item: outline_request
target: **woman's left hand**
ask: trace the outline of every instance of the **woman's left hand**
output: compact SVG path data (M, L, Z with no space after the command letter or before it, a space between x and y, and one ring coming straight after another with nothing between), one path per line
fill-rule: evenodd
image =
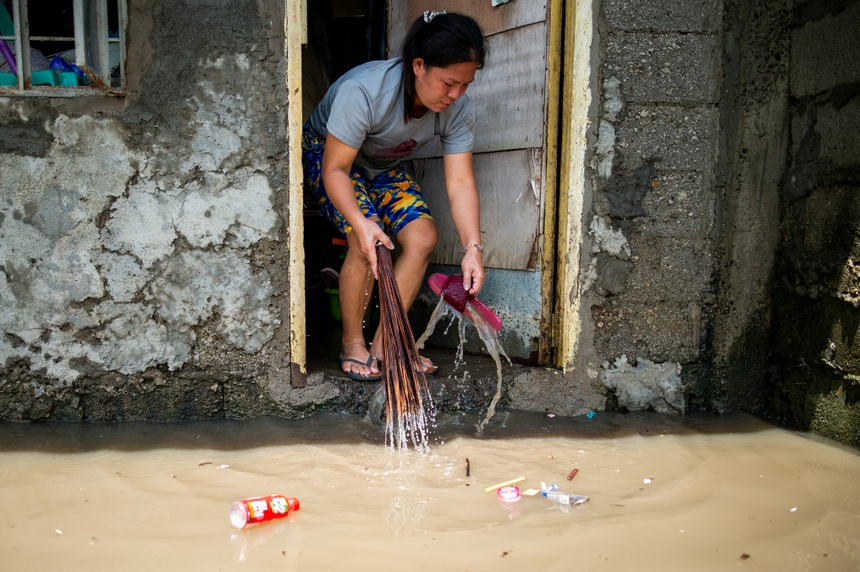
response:
M477 296L483 286L485 278L485 274L482 259L482 254L477 248L469 248L464 255L461 265L462 273L463 271L464 290L467 290L469 295L473 296Z
M482 289L486 277L482 260L483 250L481 246L480 203L475 180L471 152L456 154L444 154L444 165L446 184L451 214L461 242L466 246L461 266L464 282L463 286L469 295L476 296Z

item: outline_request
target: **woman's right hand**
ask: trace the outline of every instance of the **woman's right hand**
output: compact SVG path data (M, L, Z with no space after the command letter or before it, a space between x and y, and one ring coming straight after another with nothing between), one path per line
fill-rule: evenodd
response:
M374 276L378 281L378 272L376 248L377 243L380 243L390 250L394 250L394 245L390 238L380 225L378 219L372 218L363 218L358 227L353 226L353 231L358 242L358 248L368 263Z
M360 209L350 175L350 171L358 152L357 148L350 147L329 132L326 139L325 148L321 166L321 175L329 198L334 206L344 217L352 229L348 234L353 235L356 243L350 247L357 247L370 266L374 276L378 280L376 249L376 243L381 243L390 249L394 248L392 241L378 224L378 218L367 219Z

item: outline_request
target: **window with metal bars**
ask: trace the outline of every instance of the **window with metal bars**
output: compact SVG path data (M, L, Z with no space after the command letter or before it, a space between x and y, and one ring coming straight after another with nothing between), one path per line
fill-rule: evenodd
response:
M126 79L125 75L127 14L126 0L0 0L0 96L34 96L67 97L108 94L121 96L125 94Z

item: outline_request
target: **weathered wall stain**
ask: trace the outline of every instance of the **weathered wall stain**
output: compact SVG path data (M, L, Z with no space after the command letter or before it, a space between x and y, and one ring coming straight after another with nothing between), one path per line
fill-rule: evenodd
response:
M280 185L283 178L284 131L283 16L278 6L249 2L130 2L129 46L143 57L130 59L129 95L118 107L115 100L5 100L2 126L5 144L0 155L0 186L3 190L0 242L2 315L0 345L2 416L10 419L50 417L86 419L250 415L289 410L290 406L273 387L289 385L289 369L272 366L290 350L279 333L283 320L286 251L275 246L283 241L284 216ZM149 394L153 399L176 404L159 413L142 396ZM338 392L328 386L311 401L324 401ZM230 395L231 386L242 386L240 395ZM301 409L307 397L296 396Z

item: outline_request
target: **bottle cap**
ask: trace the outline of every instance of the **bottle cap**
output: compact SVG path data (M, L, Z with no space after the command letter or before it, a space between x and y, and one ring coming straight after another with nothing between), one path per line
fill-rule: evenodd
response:
M237 501L231 504L230 518L231 524L235 527L240 529L246 526L248 520L248 516L246 508L243 502Z
M508 502L512 502L519 501L521 497L519 487L515 485L511 486L507 486L499 488L497 492L498 497L502 500Z

